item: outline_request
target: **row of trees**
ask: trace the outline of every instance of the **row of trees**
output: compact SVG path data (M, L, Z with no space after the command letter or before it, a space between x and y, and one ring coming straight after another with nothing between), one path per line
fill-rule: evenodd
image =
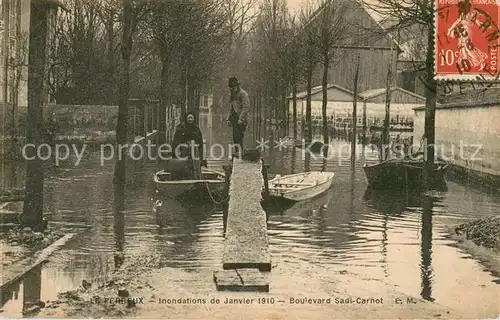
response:
M245 39L255 17L255 1L222 0L185 1L179 0L157 1L132 1L132 14L130 60L131 94L140 97L158 98L164 103L188 104L188 109L193 109L200 93L208 88L212 88L234 68L238 71L236 61L242 60L240 48L245 47ZM68 10L61 13L55 23L56 27L49 70L50 75L49 88L50 97L60 103L101 104L116 104L119 99L119 71L124 67L121 57L121 37L124 26L124 7L121 0L74 0L68 2Z
M298 12L292 14L288 9L286 0L212 0L189 1L173 0L164 1L132 0L130 40L130 95L159 99L162 106L177 104L195 111L202 91L215 92L216 97L222 97L228 76L237 75L254 98L262 99L265 117L287 123L288 112L285 101L290 92L297 93L297 89L306 88L311 89L313 72L320 65L323 69L322 82L325 96L329 68L343 60L338 46L347 43L354 43L361 31L348 20L350 1L337 1L332 6L330 0L313 0ZM124 68L122 36L124 31L125 18L123 2L118 0L73 0L68 3L68 10L59 15L53 40L49 71L49 92L51 97L59 103L80 104L115 104L120 100L119 75ZM310 125L310 101L306 113ZM216 99L216 106L222 105L222 99ZM323 105L323 113L326 113L326 96ZM326 135L326 115L324 129ZM294 111L294 124L297 116Z
M258 83L256 90L266 101L266 105L270 107L267 115L279 121L289 123L288 106L285 98L292 92L293 110L292 114L293 132L293 136L297 137L297 100L296 96L299 89L307 90L306 117L306 141L312 141L311 100L311 94L316 71L321 68L323 134L324 142L328 144L327 107L327 87L329 83L329 73L332 67L340 63L345 63L353 66L351 73L344 76L352 78L353 87L360 69L356 67L359 58L345 56L346 50L342 49L358 44L371 35L358 21L351 16L354 7L359 6L358 2L342 0L334 2L330 0L313 0L308 3L298 12L292 14L286 9L286 0L264 0L259 13L255 35L256 43L254 47L255 73L254 77Z
M204 91L215 92L219 97L225 88L225 80L232 75L240 76L252 96L263 101L265 118L289 124L286 98L291 92L295 98L298 89L306 89L310 96L314 73L320 66L322 70L323 104L323 132L326 143L328 138L326 109L328 76L330 68L341 62L356 65L357 57L344 57L345 50L339 50L344 46L357 46L364 38L377 36L356 23L350 16L351 8L360 4L350 1L312 0L297 13L291 14L287 8L287 0L208 0L192 1L170 0L162 1L132 0L132 9L129 54L130 95L159 99L162 106L177 104L196 111L200 94ZM115 104L120 100L119 75L124 68L122 36L124 32L125 15L123 0L74 0L68 2L68 10L60 14L57 22L49 70L49 90L51 97L61 103L96 104ZM375 6L371 2L365 5L393 20L393 30L401 31L418 23L428 30L433 16L432 4L416 2L397 6L396 0L381 0ZM306 108L307 139L311 141L311 103L309 98ZM294 102L293 123L297 124L296 98ZM353 75L344 75L357 80L358 68L353 67ZM216 104L222 105L222 101L216 99ZM295 124L293 132L298 132Z
M350 1L312 0L298 12L290 14L285 0L216 0L188 1L172 0L164 1L130 0L130 31L125 30L125 1L72 0L69 11L61 15L58 22L50 68L50 94L62 103L68 96L74 99L71 103L114 104L124 99L121 89L120 71L129 76L128 95L159 98L163 112L166 106L175 104L184 106L183 110L197 111L200 93L206 90L220 95L225 89L226 79L233 74L240 77L253 98L262 101L264 118L288 124L291 115L294 125L293 132L297 132L297 109L295 97L299 89L306 89L309 97L306 106L307 140L312 140L310 93L313 85L313 75L319 66L322 70L323 100L322 104L324 141L328 142L327 117L326 113L328 76L330 68L341 62L353 64L352 80L357 83L359 76L358 57L344 57L342 47L355 46L368 37L380 36L356 24L350 15L352 7L360 4ZM396 0L382 0L375 4L364 4L393 20L393 30L401 31L418 24L428 27L433 15L432 4L418 2L397 6ZM294 97L293 114L289 115L286 99L290 92ZM427 81L432 86L432 69ZM215 99L216 106L222 104L222 100ZM160 133L166 129L160 124Z

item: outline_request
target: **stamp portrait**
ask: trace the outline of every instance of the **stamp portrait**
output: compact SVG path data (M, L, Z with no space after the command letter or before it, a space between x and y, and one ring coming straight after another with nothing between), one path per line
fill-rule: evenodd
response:
M435 75L437 80L487 80L498 78L498 66L500 39L500 34L498 26L500 14L498 0L435 0Z

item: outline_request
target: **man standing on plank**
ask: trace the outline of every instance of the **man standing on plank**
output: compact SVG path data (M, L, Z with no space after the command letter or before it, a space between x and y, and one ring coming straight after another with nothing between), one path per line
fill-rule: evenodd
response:
M247 120L248 114L250 107L249 97L247 92L241 89L237 77L231 77L228 84L231 93L230 100L230 112L227 118L227 124L233 128L233 142L236 148L233 153L240 154L238 153L243 152L243 143L244 133L246 129L247 125Z

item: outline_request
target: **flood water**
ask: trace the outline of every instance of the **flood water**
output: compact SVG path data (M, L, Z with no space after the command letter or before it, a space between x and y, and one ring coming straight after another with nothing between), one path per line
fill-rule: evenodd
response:
M368 280L393 284L402 293L432 301L459 310L468 310L473 304L481 317L494 316L481 311L497 304L486 297L498 297L499 279L479 261L456 247L454 241L448 238L450 226L470 220L500 213L500 196L448 180L448 191L423 199L405 194L374 195L368 189L360 160L352 169L347 153L328 160L304 158L300 149L273 152L266 155L266 162L271 165L271 173L285 174L307 170L325 170L335 172L335 182L330 192L319 198L270 215L268 225L272 262L281 278L300 283L306 281L300 276L316 278L316 282L327 282L343 273L353 275L360 280L358 286L363 287ZM49 263L35 270L3 297L3 316L14 317L23 315L23 307L30 301L56 300L57 293L75 289L85 280L98 284L106 281L108 275L130 257L143 256L160 257L162 266L193 270L206 269L215 270L221 267L223 248L222 210L210 205L199 208L171 201L156 201L152 178L156 163L136 164L130 174L132 181L125 191L123 211L115 210L115 199L112 181L113 163L109 162L102 167L94 157L75 167L70 159L60 166L48 171L45 187L45 213L50 214L51 225L65 231L79 233L64 248L53 255ZM10 184L22 184L22 166L15 173L10 165L7 179ZM288 284L271 281L271 292L289 289ZM210 161L209 167L221 168L223 161ZM349 147L345 142L337 141L339 145ZM307 290L313 293L317 290L312 287Z

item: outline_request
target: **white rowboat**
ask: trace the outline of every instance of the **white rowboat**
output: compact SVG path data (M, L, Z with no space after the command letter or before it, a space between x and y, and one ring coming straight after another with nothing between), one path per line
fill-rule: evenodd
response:
M280 198L293 201L301 201L313 198L322 194L331 188L333 183L334 173L332 172L305 172L301 173L283 176L278 176L269 181L269 192L271 197Z

